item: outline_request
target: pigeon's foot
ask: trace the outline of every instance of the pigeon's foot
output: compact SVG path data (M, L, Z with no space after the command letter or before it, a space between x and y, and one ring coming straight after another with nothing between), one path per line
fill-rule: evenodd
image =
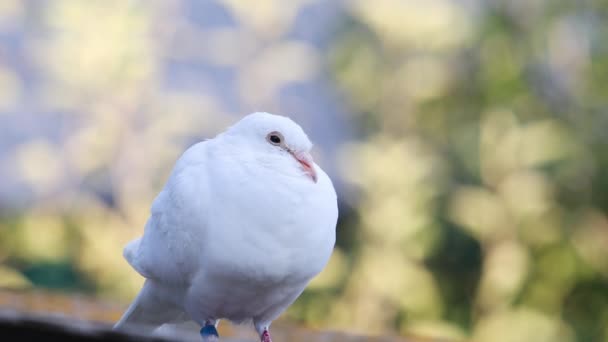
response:
M216 325L210 324L206 324L200 331L200 333L204 342L214 342L219 341L219 335L215 326Z
M270 334L268 330L264 330L261 336L261 342L272 342L272 340L270 336Z

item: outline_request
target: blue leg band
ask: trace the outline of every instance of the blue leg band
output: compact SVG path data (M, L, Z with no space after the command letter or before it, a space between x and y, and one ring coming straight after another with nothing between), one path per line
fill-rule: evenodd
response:
M204 326L200 331L201 336L205 337L210 336L220 337L219 336L218 332L215 326L211 324Z

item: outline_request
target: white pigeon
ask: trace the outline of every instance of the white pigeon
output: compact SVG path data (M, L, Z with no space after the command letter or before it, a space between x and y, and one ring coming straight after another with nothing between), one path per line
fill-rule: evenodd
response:
M252 321L262 342L271 342L269 326L302 292L310 280L324 268L333 250L338 213L336 193L329 177L313 160L310 154L312 144L300 126L288 118L266 113L254 113L247 116L214 138L193 145L179 158L165 187L155 199L142 237L131 242L125 247L124 256L134 269L146 278L143 288L114 328L135 324L151 330L164 325L193 320L202 326L201 333L206 341L217 338L216 325L221 318L238 323Z

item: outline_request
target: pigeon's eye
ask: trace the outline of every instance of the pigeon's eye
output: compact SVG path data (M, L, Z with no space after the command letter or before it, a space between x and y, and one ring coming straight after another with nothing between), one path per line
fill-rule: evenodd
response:
M281 142L281 140L279 136L277 135L271 135L270 137L270 141L275 144L280 144Z
M277 146L282 144L283 142L283 136L278 132L272 132L267 135L267 140L272 144Z

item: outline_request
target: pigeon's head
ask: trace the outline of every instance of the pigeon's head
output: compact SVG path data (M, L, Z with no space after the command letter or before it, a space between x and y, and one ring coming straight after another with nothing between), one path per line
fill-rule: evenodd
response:
M228 129L226 133L233 137L239 137L240 142L246 144L248 148L258 154L262 153L266 160L276 161L276 167L291 169L295 166L297 172L302 172L309 177L316 183L317 181L317 174L315 170L315 164L310 153L312 144L307 136L300 126L289 118L261 112L248 115Z

